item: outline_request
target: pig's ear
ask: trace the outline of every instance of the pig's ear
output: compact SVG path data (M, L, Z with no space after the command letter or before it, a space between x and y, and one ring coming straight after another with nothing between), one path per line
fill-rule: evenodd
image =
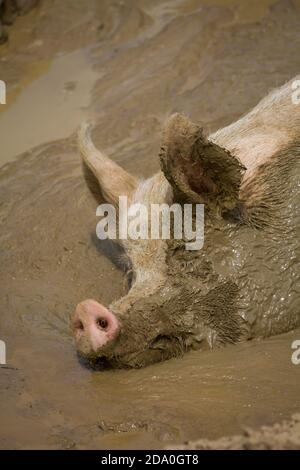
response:
M242 176L245 169L238 159L225 149L210 141L204 136L201 128L182 115L174 113L167 122L163 134L163 141L160 153L160 157L162 170L173 188L175 196L191 202L205 203L210 207L216 207L226 211L232 209L237 203Z
M123 169L116 163L111 160L104 154L95 147L91 139L90 128L89 124L83 123L78 133L78 145L85 163L98 180L102 194L106 201L118 206L119 196L127 196L129 200L130 200L137 187L138 183L137 180Z

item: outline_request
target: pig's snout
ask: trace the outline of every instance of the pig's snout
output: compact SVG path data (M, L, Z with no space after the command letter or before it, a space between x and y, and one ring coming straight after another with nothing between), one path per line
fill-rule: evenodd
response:
M115 315L102 305L94 300L88 299L78 304L72 318L72 327L75 339L76 346L79 352L85 355L100 353L102 348L117 337L119 330L119 323Z

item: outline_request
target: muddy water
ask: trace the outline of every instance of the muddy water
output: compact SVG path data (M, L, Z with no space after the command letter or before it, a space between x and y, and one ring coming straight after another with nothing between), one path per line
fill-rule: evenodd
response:
M97 202L85 186L73 135L79 120L92 117L97 123L94 136L97 143L126 168L137 174L147 176L158 168L158 150L161 124L169 113L176 110L185 112L211 131L234 120L256 103L271 88L299 73L300 27L299 1L266 1L254 2L209 0L98 2L94 1L62 2L45 0L40 8L19 19L10 32L10 43L0 50L0 77L8 83L8 104L0 109L1 162L6 163L25 151L17 160L0 168L1 261L0 266L1 297L0 338L7 344L7 368L0 368L0 448L113 448L160 447L168 443L204 437L214 438L240 432L241 427L275 423L300 409L300 367L291 363L291 342L300 338L300 330L261 341L254 341L212 352L198 352L141 370L123 371L91 371L81 365L74 351L69 328L69 315L78 301L91 296L107 304L122 294L122 275L107 255L113 253L95 240L95 209Z
M42 71L41 76L33 80L15 99L8 94L7 98L8 104L0 115L1 163L5 163L26 150L48 141L66 137L83 121L90 118L87 111L90 100L90 91L99 76L93 69L88 59L89 50L83 49L67 54L61 54L52 61L42 63L36 73ZM30 119L27 118L30 112Z

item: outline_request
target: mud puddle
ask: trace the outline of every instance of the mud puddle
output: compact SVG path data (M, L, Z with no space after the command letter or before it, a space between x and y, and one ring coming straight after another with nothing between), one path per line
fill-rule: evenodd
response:
M42 62L36 69L36 74L41 70L47 71L33 81L13 100L9 93L9 83L8 88L7 105L0 108L0 128L1 156L0 165L10 161L21 153L45 142L64 138L74 132L81 122L91 117L88 112L91 96L91 90L100 74L95 72L89 59L89 50L79 50L65 55L63 54L55 58L52 63Z
M74 350L69 327L69 315L80 300L91 297L107 304L122 294L122 275L95 241L96 201L85 185L73 134L81 119L96 119L95 142L131 172L146 176L157 170L161 124L170 112L178 110L212 130L229 123L244 113L272 88L299 73L300 25L298 2L278 1L254 2L246 8L236 1L180 1L103 2L91 1L87 12L85 1L52 2L45 0L39 9L15 23L10 34L11 42L3 52L6 61L0 62L0 77L12 85L12 99L0 114L1 164L13 159L17 154L27 152L0 170L0 284L0 339L6 341L8 369L0 368L0 448L153 448L203 437L213 439L240 432L245 425L255 427L280 421L300 409L300 367L291 363L291 341L300 338L300 331L260 341L254 341L212 352L193 352L184 357L140 370L120 371L91 371L80 364ZM19 27L23 32L20 40L12 30Z

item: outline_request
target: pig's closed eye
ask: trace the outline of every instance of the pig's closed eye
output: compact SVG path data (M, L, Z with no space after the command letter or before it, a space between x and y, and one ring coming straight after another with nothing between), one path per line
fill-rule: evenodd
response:
M156 349L165 349L166 346L171 343L174 342L174 338L172 338L167 335L158 335L157 338L155 338L151 344L151 348Z

